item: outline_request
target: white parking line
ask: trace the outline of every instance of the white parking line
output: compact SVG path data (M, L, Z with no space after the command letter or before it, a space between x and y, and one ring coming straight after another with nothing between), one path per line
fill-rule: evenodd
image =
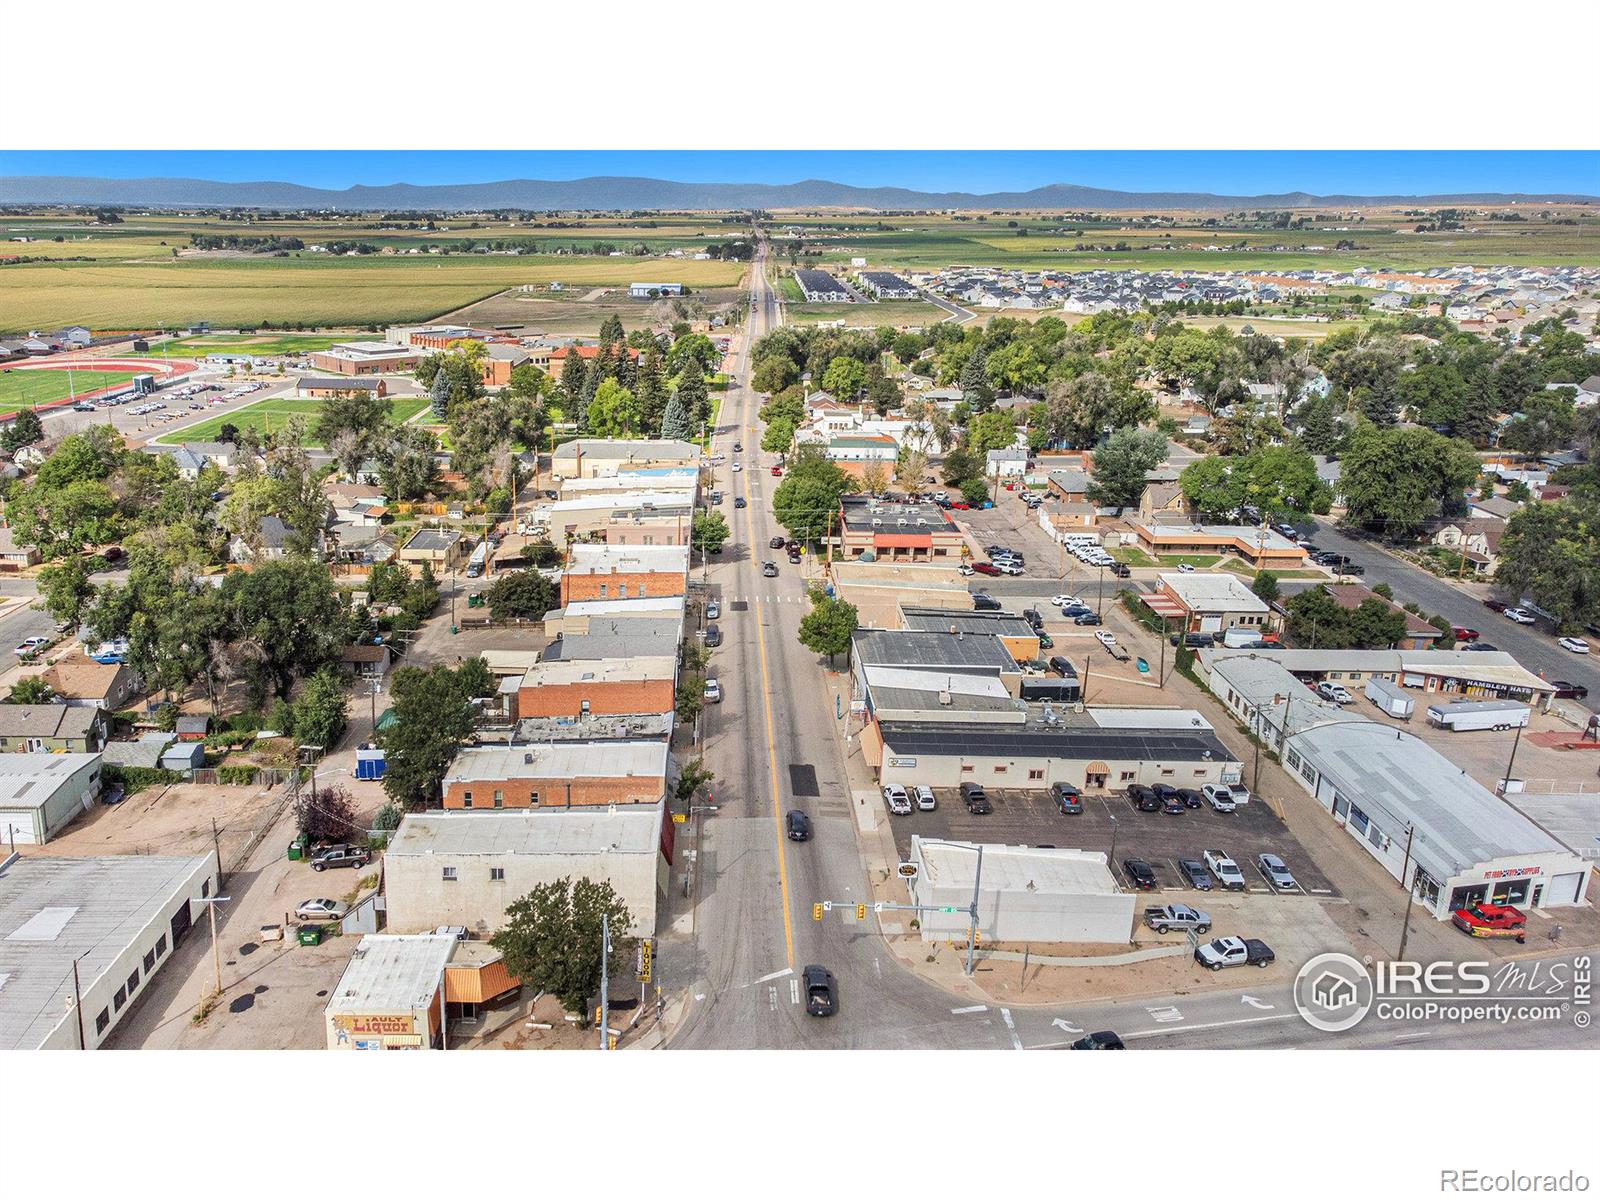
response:
M1014 1048L1020 1050L1025 1049L1018 1033L1013 1019L1009 1009L1003 1008L1000 1011Z
M982 1004L967 1007L953 1008L950 1010L953 1015L962 1015L985 1012L988 1010L988 1006Z
M790 979L791 1003L798 1005L800 1001L799 979Z

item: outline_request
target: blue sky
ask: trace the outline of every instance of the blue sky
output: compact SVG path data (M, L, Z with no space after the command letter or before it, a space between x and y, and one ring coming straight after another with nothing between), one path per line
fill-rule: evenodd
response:
M637 175L691 182L789 182L815 177L855 185L980 192L1027 189L1051 183L1070 183L1132 191L1184 190L1247 194L1302 190L1318 193L1391 194L1492 191L1600 193L1600 153L1589 151L1429 151L1407 152L1313 151L624 151L0 151L0 175L80 175L100 177L182 176L227 181L285 181L330 188L395 183L432 184L482 182L514 178L569 179L593 175Z

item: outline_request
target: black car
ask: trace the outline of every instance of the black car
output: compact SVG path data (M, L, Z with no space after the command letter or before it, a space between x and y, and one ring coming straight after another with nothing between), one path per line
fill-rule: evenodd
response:
M1101 1031L1091 1033L1071 1043L1070 1050L1126 1050L1125 1044L1118 1034L1111 1031Z
M1589 690L1586 686L1568 681L1552 681L1552 685L1555 689L1555 698L1566 698L1583 699L1587 697Z
M1081 814L1083 810L1082 797L1077 788L1071 785L1062 783L1056 783L1051 786L1051 796L1059 812L1065 815Z
M710 623L702 632L702 638L707 648L716 648L722 644L722 635L718 626Z
M734 501L734 507L737 509L742 509L747 507L746 500L742 497L736 497Z
M1117 561L1107 568L1116 578L1127 578L1131 576L1131 570L1127 565Z
M1162 813L1169 815L1181 815L1186 812L1186 806L1180 796L1175 793L1162 799Z
M1457 646L1457 650L1479 652L1496 652L1499 648L1493 644L1479 640L1470 642L1466 644Z
M1187 858L1179 858L1178 866L1188 885L1198 890L1207 891L1212 890L1212 879L1203 862Z
M980 592L972 594L974 611L999 611L1003 608L1000 602L986 593Z
M1139 890L1154 890L1157 886L1157 881L1153 868L1146 861L1136 858L1124 859L1123 865L1124 871L1134 887Z
M1172 785L1164 783L1157 783L1151 787L1157 797L1164 803L1170 799L1176 798L1178 793L1178 789Z
M783 548L785 544L785 539L780 535L774 535L769 541L769 548L776 549Z
M788 811L785 818L785 828L788 839L801 842L809 840L811 836L811 823L806 813L797 809Z
M1049 668L1064 678L1077 678L1077 673L1071 663L1063 656L1053 656L1048 661Z
M1337 568L1338 572L1346 575L1359 576L1364 575L1364 567L1354 562L1346 562Z
M1073 619L1076 626L1101 626L1102 620L1098 614L1091 612L1076 615Z
M1187 808L1198 809L1203 807L1203 798L1197 790L1190 788L1178 788L1177 796Z
M837 1009L836 982L831 972L821 965L812 964L805 967L802 974L802 983L806 998L806 1012L815 1017L828 1017L834 1015Z
M969 812L976 815L987 815L992 814L993 808L982 787L976 784L962 783L960 787L962 799Z
M1023 609L1022 616L1037 633L1042 628L1043 624L1043 619L1040 613L1034 609Z
M985 551L991 559L998 556L1003 557L1010 555L1012 553L1006 546L996 544L985 547Z
M732 448L734 452L742 452L743 448L742 443L735 442Z
M1126 794L1130 801L1134 803L1139 810L1145 812L1154 812L1159 811L1162 805L1160 800L1152 789L1144 785L1134 784L1127 788Z

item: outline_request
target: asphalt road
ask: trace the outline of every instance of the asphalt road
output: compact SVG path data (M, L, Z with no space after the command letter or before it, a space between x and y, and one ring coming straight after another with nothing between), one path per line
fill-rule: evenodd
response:
M1321 548L1345 554L1365 569L1360 579L1369 586L1380 582L1389 584L1397 602L1416 601L1427 615L1436 613L1456 624L1479 630L1483 640L1516 657L1523 666L1550 679L1566 680L1587 685L1596 696L1600 696L1600 667L1591 656L1574 655L1558 647L1548 621L1532 626L1520 626L1485 607L1474 595L1413 565L1386 553L1371 542L1349 537L1327 521L1317 521L1312 540ZM1291 593L1308 584L1285 580L1283 590Z

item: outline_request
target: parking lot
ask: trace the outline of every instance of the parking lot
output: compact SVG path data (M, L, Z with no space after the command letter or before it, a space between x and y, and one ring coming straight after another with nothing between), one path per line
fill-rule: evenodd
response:
M905 860L913 833L930 838L1101 851L1111 855L1114 873L1122 887L1133 888L1122 865L1127 858L1141 858L1152 867L1161 891L1200 894L1188 884L1178 866L1180 857L1201 860L1206 849L1220 850L1237 863L1245 876L1248 893L1331 897L1338 894L1271 808L1257 798L1228 814L1215 812L1208 806L1175 814L1141 812L1122 794L1086 794L1082 814L1061 815L1046 791L985 789L995 812L981 817L967 812L957 789L936 788L937 809L892 818L897 848ZM1285 861L1299 886L1294 892L1277 893L1256 866L1256 857L1271 852Z

